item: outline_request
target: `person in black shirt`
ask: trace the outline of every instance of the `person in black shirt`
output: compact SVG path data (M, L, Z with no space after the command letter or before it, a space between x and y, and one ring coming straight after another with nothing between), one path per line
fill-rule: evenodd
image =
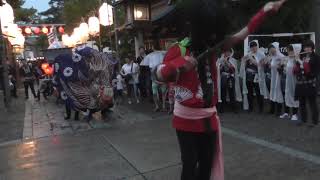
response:
M319 114L317 104L317 90L316 79L319 73L320 55L315 54L314 50L315 44L310 40L303 43L304 51L301 57L302 61L297 61L294 68L294 72L296 76L297 82L296 81L295 97L298 98L299 102L301 117L302 122L297 125L302 125L307 122L308 117L307 110L307 103L309 103L311 111L312 117L312 124L309 124L310 127L317 125L319 120Z
M139 82L138 87L142 97L147 97L147 85L146 81L148 73L148 67L146 66L140 66L140 64L143 60L145 56L146 56L144 47L140 47L139 50L139 56L135 61L139 66L140 67Z
M32 68L25 60L23 62L22 60L22 65L20 69L20 75L24 84L25 92L25 98L28 99L29 97L28 90L29 86L34 97L35 99L37 96L34 87L34 76Z
M254 40L249 43L250 51L248 54L243 57L240 69L240 76L242 79L243 103L245 111L247 108L251 112L253 111L254 103L253 99L256 99L258 103L259 112L263 112L264 108L264 98L267 98L269 95L266 83L264 70L263 63L265 56L264 52L260 50L258 40Z

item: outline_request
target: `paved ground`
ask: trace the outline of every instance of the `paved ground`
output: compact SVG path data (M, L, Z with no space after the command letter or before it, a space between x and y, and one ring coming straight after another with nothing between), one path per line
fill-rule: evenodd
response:
M34 103L30 100L26 110L25 128L33 130L23 141L10 144L0 144L0 179L12 180L29 179L52 180L74 180L100 179L109 180L178 180L181 169L178 149L174 130L171 127L170 117L164 113L153 113L150 104L135 105L118 107L110 116L111 120L103 121L97 120L90 124L83 122L63 121L63 106L57 106L51 102ZM271 116L256 114L247 114L243 113L237 114L226 113L222 116L224 129L224 144L226 180L281 180L285 179L296 180L318 180L320 175L320 162L318 138L320 137L319 128L309 129L305 127L297 127L289 121L277 119ZM24 134L28 134L25 129Z
M274 115L253 113L254 114L243 113L237 114L227 113L220 116L223 121L223 126L251 136L257 137L262 139L268 141L290 147L306 152L314 154L320 156L320 127L310 128L306 126L298 127L295 122L288 120L289 119L284 120L277 118Z
M24 98L20 98L23 96L17 99L13 98L12 99L11 105L13 107L9 110L5 109L3 101L3 95L1 91L0 94L0 143L2 143L22 138L23 127L24 123L25 107L25 103ZM19 91L19 95L22 95L21 91Z

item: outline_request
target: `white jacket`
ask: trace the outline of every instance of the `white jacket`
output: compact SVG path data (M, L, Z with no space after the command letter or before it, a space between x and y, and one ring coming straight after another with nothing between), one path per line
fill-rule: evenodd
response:
M299 101L296 101L295 98L295 94L296 78L294 74L293 73L293 67L294 69L296 59L294 58L298 58L302 48L301 44L292 44L294 51L296 57L288 57L286 64L285 70L286 74L286 81L285 96L285 100L286 106L293 108L298 108L299 106Z
M284 99L281 87L281 77L279 73L278 69L280 65L284 59L284 55L280 52L279 47L279 43L277 42L275 42L271 44L276 48L277 52L276 55L272 56L271 65L271 76L270 95L270 100L273 102L279 103L283 103L284 101Z

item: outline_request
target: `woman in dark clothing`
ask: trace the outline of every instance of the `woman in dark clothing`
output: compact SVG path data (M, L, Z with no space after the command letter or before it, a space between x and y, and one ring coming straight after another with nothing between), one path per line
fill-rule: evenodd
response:
M314 50L315 44L310 40L303 43L304 52L302 55L302 61L297 61L294 70L297 80L295 93L295 97L299 99L300 107L301 118L302 122L297 125L302 125L307 122L308 115L307 112L307 103L309 103L312 116L312 124L309 125L310 128L318 124L318 118L319 114L317 104L317 90L316 79L319 73L318 66L319 68L320 59L319 55L315 54Z

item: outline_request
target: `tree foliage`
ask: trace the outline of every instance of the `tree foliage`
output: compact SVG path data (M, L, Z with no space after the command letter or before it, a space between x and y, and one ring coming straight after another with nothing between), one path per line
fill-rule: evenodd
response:
M288 0L281 9L279 13L274 16L269 18L263 25L259 31L259 32L263 33L284 32L304 32L309 30L310 26L310 22L312 14L312 4L313 0L304 0L303 2L300 0ZM240 0L238 12L240 9L243 13L243 18L239 21L244 25L248 21L250 17L268 2L270 0ZM231 19L235 17L229 18Z
M202 9L201 12L202 13L207 11L219 18L220 20L223 19L225 26L218 28L222 28L229 33L233 32L240 29L242 27L247 24L251 17L258 11L268 2L271 0L244 0L234 1L212 0L201 0L197 1L189 0L176 0L178 8L182 10L181 12L187 12L186 14L190 14L189 12L194 12L195 16L197 16L199 11L195 8L195 4L200 3L204 4L203 8L204 7L210 7L211 10ZM259 33L287 32L303 32L309 30L310 25L310 21L312 14L312 4L313 0L304 0L303 2L300 0L288 0L285 4L281 9L279 13L274 16L269 18L262 26L259 30ZM222 13L222 17L218 15Z
M22 6L24 5L25 1L26 0L7 0L7 2L11 5L14 10L15 17L15 21L19 22L20 21L27 23L35 23L40 20L39 19L37 15L37 10L33 8L23 8Z
M50 8L47 10L38 14L42 15L40 16L44 16L44 17L43 21L47 23L63 23L64 21L63 15L64 5L65 0L50 0L49 3Z
M86 21L90 15L97 15L98 10L100 3L100 1L98 0L92 0L88 1L80 0L65 0L64 3L63 15L65 22L67 25L66 30L70 32L71 32L74 27L78 26L82 19Z

